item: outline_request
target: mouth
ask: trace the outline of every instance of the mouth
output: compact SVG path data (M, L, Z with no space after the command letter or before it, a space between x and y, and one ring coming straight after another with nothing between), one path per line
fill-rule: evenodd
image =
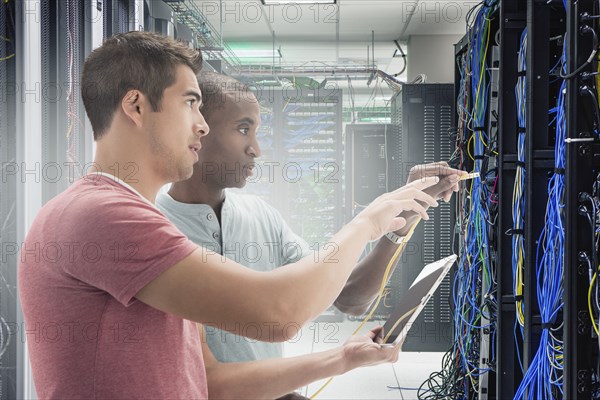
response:
M250 176L252 175L254 170L256 167L255 163L249 163L251 164L246 164L243 169L245 171L245 175Z
M196 163L199 159L198 151L200 150L201 146L202 145L198 143L198 144L191 145L190 144L189 149L193 155L196 161Z
M200 143L197 143L189 146L190 150L195 151L193 152L198 152L201 148L202 147Z

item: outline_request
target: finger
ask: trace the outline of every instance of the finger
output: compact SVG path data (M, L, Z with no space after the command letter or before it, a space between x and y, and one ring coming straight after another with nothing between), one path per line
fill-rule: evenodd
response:
M444 193L443 196L442 196L445 202L449 202L451 200L453 192L455 191L448 191Z
M429 177L425 177L414 181L396 190L395 192L402 191L403 189L414 188L421 190L423 190L436 184L439 183L440 179L438 176L433 176Z
M409 173L409 181L412 181L420 177L433 176L446 176L455 174L460 176L468 173L468 172L450 167L447 162L441 160L440 162L418 165L412 168Z
M448 162L443 161L437 162L417 165L411 168L409 174L415 177L435 176L440 174L440 170L443 170L449 168Z
M456 175L460 176L463 175L468 174L468 172L450 167L447 162L437 162L439 163L434 163L434 164L437 169L437 175L442 176Z
M383 339L382 333L383 329L383 326L379 326L372 329L367 333L367 337L368 337L372 340L378 339L379 338Z
M466 175L469 173L466 171L452 168L448 166L439 169L439 176L444 176L455 175L459 176Z
M452 174L446 177L452 184L458 184L458 183L460 180L461 174ZM461 175L467 175L466 171L462 171L466 173Z
M388 362L396 362L398 359L399 350L396 348L400 346L394 346L392 347L382 347L382 349Z
M388 229L389 233L390 232L396 231L406 226L407 222L405 218L403 217L397 217L392 220Z
M454 186L458 188L458 175L450 175L452 176L443 177L438 184L435 185L424 190L424 192L430 195L434 198L437 199L443 198L443 194L449 191L452 191Z
M425 220L429 220L429 217L427 213L425 208L415 200L404 199L406 200L397 200L399 209L397 213L399 214L402 211L413 211L420 215L421 218Z
M426 204L433 207L437 207L439 205L437 201L434 197L427 193L426 192L414 189L411 193L414 199L420 201L421 201Z

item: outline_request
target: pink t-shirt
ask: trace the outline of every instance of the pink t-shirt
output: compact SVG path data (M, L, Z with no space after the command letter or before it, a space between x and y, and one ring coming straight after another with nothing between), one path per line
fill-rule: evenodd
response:
M199 335L195 323L157 310L135 299L134 295L160 274L193 252L198 247L186 238L162 213L131 188L107 176L89 175L73 183L67 190L47 203L38 214L21 249L18 281L21 302L25 319L27 340L36 388L39 398L78 399L207 399L206 378Z

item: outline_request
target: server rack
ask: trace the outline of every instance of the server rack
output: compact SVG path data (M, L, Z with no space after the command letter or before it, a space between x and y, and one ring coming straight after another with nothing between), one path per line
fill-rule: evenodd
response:
M341 210L339 206L343 202L342 183L343 160L342 153L343 146L341 125L342 103L341 90L334 96L315 97L302 95L288 98L283 108L282 147L286 165L285 180L285 192L288 201L283 212L289 216L289 222L301 236L311 244L323 244L341 228L343 222ZM306 215L319 216L318 220L306 217Z
M344 204L346 220L350 220L364 207L380 195L389 191L387 170L389 165L386 141L397 132L395 124L366 124L348 124L345 128L345 145L344 152L346 169L345 170L345 200Z
M43 153L42 170L44 179L42 183L43 201L47 201L66 189L71 182L83 175L86 163L91 162L92 132L86 129L84 122L86 118L78 84L81 74L86 53L87 36L85 24L91 21L86 15L86 7L74 0L60 2L41 2L42 72L42 149Z
M405 184L411 168L417 165L435 162L442 160L450 160L453 150L453 143L450 137L454 111L453 84L411 84L403 86L402 91L392 98L392 123L396 129L387 139L388 169L388 189L392 190ZM392 278L392 286L399 288L392 292L391 302L396 303L407 290L423 266L453 253L452 248L454 209L451 203L442 202L439 207L429 211L432 220L420 223L400 259L398 270ZM413 325L403 346L403 351L446 351L451 344L452 314L450 307L452 274L449 273Z
M0 104L0 142L3 176L0 192L0 210L2 273L0 296L0 315L2 319L0 341L0 398L33 398L35 393L27 358L24 326L16 293L16 282L18 254L28 226L39 207L63 190L75 179L84 174L92 156L92 135L80 97L80 80L84 58L106 35L129 30L128 14L132 0L81 2L73 0L26 2L7 0L0 7L0 58L5 58L6 43L10 44L14 57L0 60L0 83L3 95ZM32 39L28 42L22 41L26 34Z
M344 221L342 208L338 205L343 204L343 138L341 126L342 110L342 91L338 89L317 89L294 87L289 86L283 88L263 87L256 93L261 106L261 127L258 133L258 139L262 154L257 161L256 173L247 186L246 191L261 196L280 211L292 229L303 238L316 250L316 246L322 245L340 229Z
M456 398L471 399L491 399L496 397L496 361L498 357L495 346L497 334L498 288L497 272L507 265L497 262L498 234L497 229L498 211L501 206L498 195L498 152L502 101L501 62L498 30L501 6L498 1L490 1L473 8L469 13L467 34L455 45L455 89L456 113L453 126L453 136L456 146L452 161L453 166L469 171L480 172L480 177L462 185L457 197L455 251L460 257L454 281L452 294L454 313L453 345L445 357L446 361L443 371L445 378L437 393L442 394L448 391ZM430 379L426 383L431 386L434 380Z
M450 159L452 152L452 143L448 135L452 123L453 107L452 84L414 84L403 86L403 90L392 98L392 124L351 124L346 126L346 211L348 220L381 193L399 188L405 184L411 168L417 165ZM432 220L419 224L398 263L398 268L384 289L384 297L374 314L375 318L387 318L394 306L408 289L424 265L451 254L453 206L443 203L438 208L430 210ZM403 351L446 351L450 344L452 320L449 305L451 276L448 276L414 324L403 346Z
M515 228L512 210L505 206L512 203L517 169L518 153L518 135L528 133L519 131L515 90L519 77L523 78L514 55L519 53L523 31L526 27L527 3L516 0L502 2L500 8L499 33L500 45L499 124L498 151L500 155L498 159L498 196L501 206L498 210L497 245L498 265L506 266L513 258L513 235L504 234ZM498 338L497 343L491 343L497 347L497 375L495 388L489 384L490 398L512 398L522 377L520 359L523 347L523 340L514 334L517 311L513 281L513 274L510 268L498 268L498 301L497 326ZM529 226L524 223L524 235L529 235ZM525 167L523 173L528 174Z
M530 370L544 330L557 329L560 325L559 321L552 327L544 325L539 304L542 299L538 298L536 287L539 283L536 271L538 264L538 248L537 243L545 225L544 207L538 206L547 204L549 195L547 187L556 163L555 153L557 126L549 115L549 110L557 104L561 81L551 76L550 72L555 64L559 62L562 49L562 37L565 31L565 14L561 4L545 4L531 0L527 4L527 21L528 37L527 60L527 118L525 146L526 150L526 200L524 237L525 241L524 285L525 321L522 358L525 374ZM563 320L561 314L556 321Z
M0 36L6 40L0 40L0 160L2 160L2 170L0 182L0 258L0 273L1 277L0 282L0 398L17 398L17 390L18 340L16 276L17 257L14 256L17 239L17 230L16 226L17 216L17 205L16 188L19 175L8 172L18 165L15 158L17 147L16 123L15 119L17 103L16 69L17 47L22 39L16 35L16 11L15 2L2 2L0 6Z
M589 312L596 307L588 303L588 296L597 298L598 293L593 291L590 275L599 271L597 253L598 249L595 230L598 214L594 212L598 199L597 191L600 167L600 148L599 139L600 119L598 115L598 80L594 81L580 72L591 73L598 71L598 61L586 62L597 42L592 36L590 29L598 33L598 25L595 21L584 18L584 14L597 15L600 11L598 3L593 1L569 1L567 5L566 21L567 29L567 63L566 108L567 140L574 140L566 144L565 192L565 234L564 305L564 399L594 399L599 397L598 354L598 335L594 331L591 321L596 318ZM591 268L587 260L592 260Z
M524 249L522 294L515 292L514 276L508 268L497 269L498 312L497 317L497 367L486 392L479 390L478 398L535 398L540 388L549 398L586 399L599 398L598 357L598 336L593 327L598 311L592 299L594 277L598 270L597 207L600 201L600 147L598 143L600 120L596 74L599 64L589 57L598 40L589 30L598 28L593 16L600 13L599 4L593 1L545 1L529 0L525 2L505 0L499 2L500 83L499 87L498 152L498 198L500 203L497 226L496 263L503 266L511 265L513 255L514 236L523 236ZM553 253L561 274L557 288L562 294L552 316L547 313L547 293L540 293L538 287L551 277L546 275L549 267L540 260L548 252ZM553 190L564 190L564 195L555 199L559 215L554 216L559 224L559 238L564 236L564 243L553 249L541 248L548 225L545 207ZM554 356L552 370L553 383L525 383L524 379L539 374L541 358L549 356L546 350L540 347L544 336L552 335ZM524 196L524 224L515 228L511 207L517 172L525 173ZM526 87L526 121L523 127L516 111L515 88L520 81ZM515 57L524 43L527 47L525 72L517 63ZM516 323L518 307L522 307L525 322L520 335ZM518 152L520 134L524 135L524 155ZM456 48L465 47L469 35ZM565 167L560 166L564 157Z
M130 0L103 0L101 3L101 10L103 17L103 32L105 39L115 34L129 31L130 22L132 19ZM145 4L146 14L148 14L147 7Z
M344 149L345 165L345 194L344 211L346 220L349 221L378 196L389 191L388 185L389 151L387 141L397 133L396 126L391 124L379 124L360 123L345 125L345 145ZM391 279L386 283L381 300L371 316L371 320L388 320L395 305L392 299L397 297L398 288L392 275ZM374 243L369 243L364 250L361 259L367 256L372 250ZM363 320L367 314L356 317L350 315L349 320Z

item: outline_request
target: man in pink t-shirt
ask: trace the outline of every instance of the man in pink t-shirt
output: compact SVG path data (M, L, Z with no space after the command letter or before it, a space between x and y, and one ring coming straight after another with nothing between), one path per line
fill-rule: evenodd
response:
M28 334L28 344L36 389L40 398L124 398L199 399L209 397L197 323L212 324L260 341L283 341L296 334L297 330L329 306L341 292L366 243L403 227L407 221L397 215L408 210L428 219L423 203L434 207L438 202L423 191L438 182L438 178L425 178L377 198L327 243L315 261L311 256L268 273L255 272L193 244L154 207L156 195L164 184L189 178L208 127L200 111L202 98L196 77L201 65L200 53L172 40L147 32L133 32L113 36L87 58L81 81L83 101L97 142L93 172L47 203L36 217L22 246L19 267L19 292ZM312 378L334 375L362 365L396 360L399 349L381 347L370 335L341 350L323 355L323 366ZM272 392L275 397L288 392L277 386Z
M20 293L27 324L29 346L36 387L41 398L174 398L206 398L207 394L202 355L197 351L201 345L196 325L192 322L157 310L135 299L135 294L149 282L166 270L191 254L197 247L181 233L153 206L128 185L108 176L90 175L79 180L45 206L38 215L23 247L19 275Z

